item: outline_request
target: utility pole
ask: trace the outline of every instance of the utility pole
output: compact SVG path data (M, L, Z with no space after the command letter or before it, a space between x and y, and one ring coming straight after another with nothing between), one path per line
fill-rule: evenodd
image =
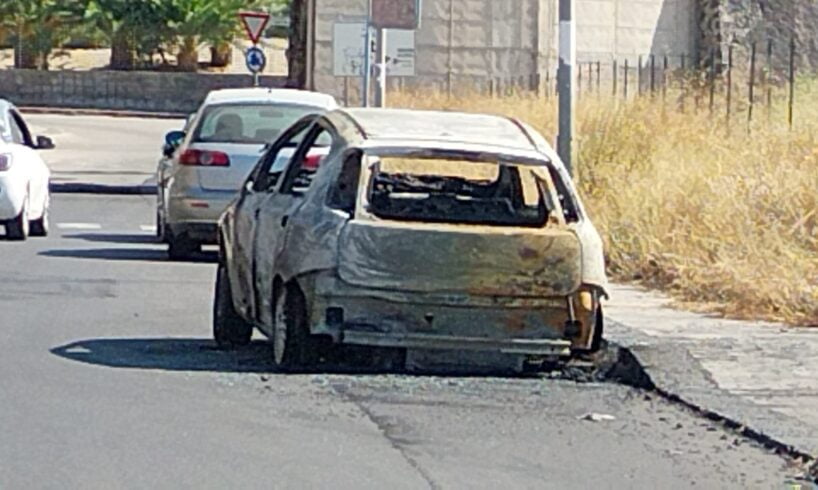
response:
M386 92L387 70L387 29L379 28L377 32L377 45L376 52L378 76L375 98L375 106L381 108L386 107Z
M574 13L574 0L559 0L559 64L557 77L558 81L559 105L559 124L557 144L557 152L567 169L569 174L573 176L572 153L572 147L574 127L573 115L574 75L574 68L576 56Z
M364 72L362 92L362 107L369 107L370 103L369 99L372 71L371 60L372 34L371 36L372 24L372 0L367 0L367 9L364 48Z

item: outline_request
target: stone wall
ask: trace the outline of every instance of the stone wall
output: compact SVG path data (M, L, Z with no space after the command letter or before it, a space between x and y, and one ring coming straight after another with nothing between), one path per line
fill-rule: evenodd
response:
M780 70L787 64L788 50L791 40L795 39L797 56L796 63L800 70L815 70L818 66L818 3L813 0L723 0L720 11L721 19L720 26L721 30L722 52L732 42L746 50L746 46L753 42L758 43L759 52L766 50L768 41L772 41L774 50L775 64Z
M174 113L187 113L195 111L210 89L246 87L251 85L253 79L248 75L236 75L177 73L100 71L43 71L0 69L0 98L8 99L19 106L39 106L126 110ZM262 86L282 86L286 81L285 77L265 77L261 81Z

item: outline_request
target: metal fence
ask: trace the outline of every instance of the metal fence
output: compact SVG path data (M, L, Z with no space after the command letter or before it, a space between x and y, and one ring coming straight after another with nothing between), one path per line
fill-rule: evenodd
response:
M582 61L577 64L575 86L578 99L590 97L609 97L625 100L643 97L657 99L679 111L706 111L710 116L722 118L727 127L743 123L750 130L754 121L762 117L780 117L779 112L772 109L783 103L785 122L792 129L795 120L796 85L799 81L799 55L795 39L783 45L768 41L745 44L732 43L723 51L710 51L705 59L689 55L668 56L648 55L602 61ZM546 74L544 97L556 96L557 92L554 74Z

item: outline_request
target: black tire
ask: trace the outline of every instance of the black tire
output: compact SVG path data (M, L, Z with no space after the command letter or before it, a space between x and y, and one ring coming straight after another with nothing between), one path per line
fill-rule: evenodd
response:
M219 347L227 349L248 345L251 340L253 328L251 324L244 321L236 311L233 303L231 289L226 266L220 261L218 268L214 296L213 319L213 336Z
M48 206L47 203L42 215L39 219L30 222L30 236L44 237L48 235L49 231L49 225Z
M156 237L162 241L165 237L165 230L163 220L161 219L161 215L157 207L155 214L156 230Z
M168 255L170 259L176 261L187 260L200 250L200 244L190 239L183 235L179 236L175 236L171 234L171 235L167 237L168 243Z
M320 357L320 353L317 340L310 334L307 320L306 301L302 291L295 285L282 286L274 299L275 311L272 343L273 347L273 361L277 367L287 370L309 367L317 363Z
M29 222L27 218L27 203L24 203L23 207L19 215L13 219L6 222L5 225L7 239L19 241L26 240L29 234Z
M603 311L600 305L597 309L595 320L595 325L591 345L589 351L591 353L595 353L599 351L603 346L604 338L603 336L604 332L604 316Z

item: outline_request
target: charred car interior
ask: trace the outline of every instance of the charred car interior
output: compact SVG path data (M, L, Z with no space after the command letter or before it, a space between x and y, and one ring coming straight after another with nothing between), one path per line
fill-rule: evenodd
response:
M515 165L511 162L488 162L485 156L462 154L452 155L447 159L418 156L399 158L382 157L376 161L369 190L369 199L373 214L385 219L449 223L539 227L545 225L554 209L546 174L536 175L532 169Z

